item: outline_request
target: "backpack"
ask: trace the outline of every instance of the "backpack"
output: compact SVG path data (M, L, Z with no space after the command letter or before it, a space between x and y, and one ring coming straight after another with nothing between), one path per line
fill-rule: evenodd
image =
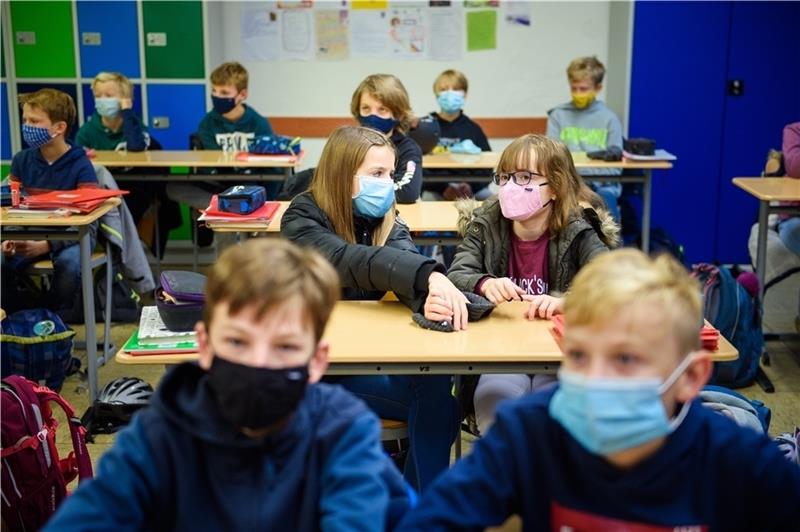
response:
M66 376L73 365L72 351L74 331L66 326L59 315L49 309L37 308L13 313L0 322L0 356L2 377L13 375L22 375L34 381L42 382L52 389L59 391Z
M761 311L758 303L741 284L736 281L730 271L726 268L704 263L693 265L692 276L701 281L704 301L704 315L739 352L738 360L725 362L715 362L710 383L734 388L738 388L750 385L755 379L763 349L763 335L761 327Z
M66 485L78 475L80 483L92 477L92 467L85 442L85 432L69 403L52 390L19 376L12 376L2 381L2 512L4 524L11 530L37 530L44 525L67 495ZM56 402L66 414L72 440L73 450L66 459L59 459L55 439L58 424L51 409L50 402Z
M138 322L141 314L141 297L130 285L119 270L115 268L112 283L112 296L111 322ZM98 273L95 279L95 299L96 321L103 320L105 316L106 296L106 269L102 268Z
M666 230L660 227L652 228L650 233L649 250L650 255L656 255L662 253L669 253L682 264L686 265L685 258L685 253L684 246L676 241ZM637 247L641 248L641 234L637 239Z

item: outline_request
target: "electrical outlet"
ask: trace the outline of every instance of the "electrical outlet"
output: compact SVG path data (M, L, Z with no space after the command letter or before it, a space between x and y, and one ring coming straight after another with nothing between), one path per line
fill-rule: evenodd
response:
M151 32L147 34L147 45L154 47L163 47L167 46L167 32Z
M157 117L152 117L152 127L155 129L165 129L170 127L170 121L169 117L165 116L161 116Z
M82 44L88 46L100 46L102 42L101 33L99 32L83 32L81 35Z
M16 34L16 43L23 45L36 45L36 33L32 31L17 31Z

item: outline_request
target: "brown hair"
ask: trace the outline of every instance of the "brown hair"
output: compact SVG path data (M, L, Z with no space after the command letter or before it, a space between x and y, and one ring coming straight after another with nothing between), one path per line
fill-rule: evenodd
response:
M306 318L313 325L315 337L318 341L322 336L332 309L340 294L340 286L338 276L332 265L313 249L299 247L286 240L278 239L252 239L241 245L229 247L209 270L205 290L206 300L202 318L209 328L215 307L222 303L227 303L231 314L235 314L250 305L256 305L256 316L260 319L266 312L297 296L302 302Z
M18 98L20 106L29 105L30 107L39 109L44 112L53 123L62 121L66 123L67 127L65 133L65 138L75 121L77 112L73 99L70 95L61 91L50 88L45 88L32 93L20 94Z
M555 238L560 231L567 226L570 215L579 208L579 199L590 199L582 179L576 171L572 157L564 143L539 134L526 134L514 140L501 154L497 168L497 173L510 172L531 168L531 161L535 161L537 172L547 177L547 181L554 196L552 211L548 222L551 238Z
M393 143L383 134L370 128L349 126L342 126L333 131L325 145L310 185L309 190L317 204L329 219L336 234L351 244L355 243L354 225L352 201L353 180L358 169L363 162L369 149L375 146L388 146L394 151ZM373 245L384 245L395 220L395 209L391 208L384 217L383 223L379 230L373 233Z
M462 90L467 93L468 89L468 83L467 79L463 73L457 70L450 69L441 73L434 82L433 87L434 94L438 94L438 87L440 84L447 84L451 86L453 90Z
M97 74L92 82L91 87L94 92L97 83L110 82L116 82L123 98L133 98L133 88L129 79L121 73L113 72L101 72Z
M248 84L249 78L247 70L238 62L233 62L227 62L220 65L213 70L210 76L210 81L212 85L220 86L229 84L235 86L238 92L248 88Z
M581 81L585 79L590 78L596 86L601 84L604 78L605 70L603 63L598 60L596 56L575 58L569 65L567 69L567 74L569 81Z
M388 74L373 74L364 79L354 91L351 102L351 114L358 121L360 117L360 106L362 94L367 93L379 101L390 110L394 118L398 123L395 129L404 134L409 131L412 117L412 112L408 93L400 80L396 76Z
M641 301L653 302L662 314L664 327L671 328L683 355L700 348L699 333L702 323L701 289L698 281L690 276L683 266L668 254L662 254L653 259L637 249L624 248L599 255L581 269L575 277L565 301L565 323L572 325L590 325L601 324L624 308Z

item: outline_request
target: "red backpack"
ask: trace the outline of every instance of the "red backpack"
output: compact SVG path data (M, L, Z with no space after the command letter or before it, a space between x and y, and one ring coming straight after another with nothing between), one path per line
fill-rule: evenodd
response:
M2 380L2 512L4 524L11 530L36 530L42 527L55 511L67 494L66 485L79 475L79 482L92 478L92 468L85 442L85 431L70 404L54 391L22 377L14 375ZM55 442L56 431L58 424L51 410L50 402L56 402L66 412L74 450L66 459L59 459Z

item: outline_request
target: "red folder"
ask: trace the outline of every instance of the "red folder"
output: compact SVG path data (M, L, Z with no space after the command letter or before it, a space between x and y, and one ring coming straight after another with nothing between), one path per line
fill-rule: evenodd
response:
M251 213L247 214L237 214L219 210L218 205L218 196L213 194L209 207L203 211L206 216L212 217L217 219L222 218L232 221L270 220L272 219L280 206L280 202L272 201L266 202L260 207Z
M55 190L40 194L32 195L28 196L23 203L24 206L31 209L46 209L65 208L71 210L76 210L83 213L90 212L107 199L113 197L121 196L128 193L129 191L87 187L73 190Z

